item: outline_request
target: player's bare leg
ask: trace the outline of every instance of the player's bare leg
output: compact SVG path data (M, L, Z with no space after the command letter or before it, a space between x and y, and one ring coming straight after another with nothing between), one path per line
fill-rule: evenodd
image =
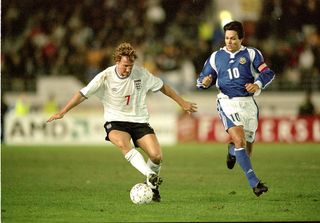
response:
M119 148L123 155L126 155L132 148L131 141L130 143L131 137L128 133L121 131L116 130L112 130L109 134L108 136L111 142L118 148Z
M236 126L229 128L227 131L231 138L231 139L235 146L235 148L246 148L246 143L244 131L242 126Z
M111 142L120 149L125 158L130 162L132 166L133 166L144 175L148 177L149 175L154 174L156 173L150 169L144 159L142 155L139 151L132 147L131 142L131 136L126 132L121 131L117 130L112 130L109 134L108 136Z
M148 155L151 161L155 164L160 165L162 161L162 153L160 145L157 138L155 134L148 134L137 140L137 142L140 148L142 148Z

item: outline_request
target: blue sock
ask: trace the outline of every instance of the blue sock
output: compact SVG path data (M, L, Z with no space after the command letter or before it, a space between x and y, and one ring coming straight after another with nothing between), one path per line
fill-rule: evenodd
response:
M252 188L256 187L257 183L258 185L259 180L255 174L255 173L253 170L249 156L247 154L245 149L243 148L238 148L240 149L236 149L235 152L236 159L238 163L244 171L247 178L251 187Z
M229 143L228 146L228 151L230 155L235 156L235 151L234 148L235 150L235 145L233 143Z

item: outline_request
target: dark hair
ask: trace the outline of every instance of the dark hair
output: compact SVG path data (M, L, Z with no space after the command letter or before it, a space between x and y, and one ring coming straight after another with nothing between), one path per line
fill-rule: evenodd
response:
M239 39L243 39L244 37L244 31L242 23L237 21L233 21L228 23L223 27L225 33L228 30L232 30L237 32Z
M135 50L131 45L130 43L124 42L125 43L121 43L116 49L113 55L113 58L115 62L119 62L120 61L122 56L126 56L132 61L134 61L137 57L136 51Z

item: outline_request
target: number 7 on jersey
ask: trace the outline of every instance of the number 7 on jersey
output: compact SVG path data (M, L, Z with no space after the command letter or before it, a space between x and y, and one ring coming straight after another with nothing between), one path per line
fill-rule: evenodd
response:
M130 97L132 97L130 95L126 95L125 97L127 100L126 101L126 105L129 105L130 101Z

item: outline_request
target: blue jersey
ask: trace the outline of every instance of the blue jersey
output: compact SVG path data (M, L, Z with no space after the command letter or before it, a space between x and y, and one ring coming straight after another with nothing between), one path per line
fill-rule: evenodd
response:
M268 68L264 61L263 56L258 49L241 46L240 50L234 53L227 51L225 47L212 53L205 63L204 67L197 80L197 88L204 88L202 81L204 77L212 75L213 80L210 87L214 85L224 94L230 98L252 96L253 94L246 91L245 84L250 83L256 83L260 88L264 88L274 79L274 72Z

